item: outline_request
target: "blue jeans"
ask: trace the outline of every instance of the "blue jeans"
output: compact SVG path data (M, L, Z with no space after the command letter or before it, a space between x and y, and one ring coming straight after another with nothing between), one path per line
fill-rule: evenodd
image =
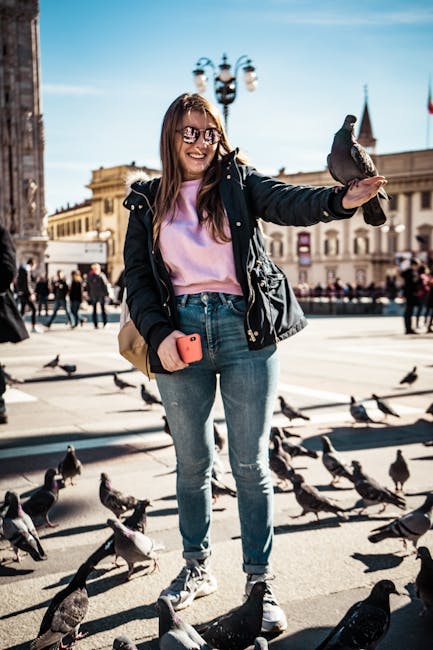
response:
M243 326L245 302L242 296L213 293L202 293L177 297L181 330L186 334L199 333L202 339L203 359L180 371L170 374L157 373L156 378L175 445L177 465L177 492L180 531L183 539L183 556L187 559L202 559L210 556L211 490L210 482L214 451L213 412L218 374L227 427L230 464L237 488L243 557L243 570L247 573L264 573L268 568L273 536L273 486L269 469L268 452L270 425L276 398L279 366L275 345L256 351L249 351Z
M59 309L63 309L65 312L68 321L72 326L73 322L72 317L69 307L68 302L64 299L55 299L54 304L53 311L49 320L47 323L48 328L51 325L55 318Z

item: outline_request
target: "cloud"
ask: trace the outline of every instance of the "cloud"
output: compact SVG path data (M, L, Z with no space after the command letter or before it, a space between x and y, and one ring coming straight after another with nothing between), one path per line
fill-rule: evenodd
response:
M98 95L102 94L100 89L92 86L80 85L57 84L46 83L42 84L42 93L53 95L66 95L71 96Z

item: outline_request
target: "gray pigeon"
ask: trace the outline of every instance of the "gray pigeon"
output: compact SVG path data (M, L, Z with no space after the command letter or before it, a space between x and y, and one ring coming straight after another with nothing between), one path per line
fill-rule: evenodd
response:
M300 456L305 456L313 458L318 458L318 454L316 451L308 449L300 443L295 444L291 442L280 432L278 428L272 426L271 433L271 440L276 436L280 438L283 448L290 456L292 458Z
M135 562L152 561L153 564L152 572L159 567L157 555L157 550L162 550L164 546L155 542L154 540L140 532L131 530L117 520L109 518L106 523L114 530L114 545L116 557L116 566L118 556L122 557L128 564L127 580L129 580L133 572Z
M417 597L421 599L423 606L422 615L429 611L433 611L433 561L429 549L423 546L418 548L417 554L417 558L421 560L421 567L415 581Z
M66 454L62 461L58 464L58 472L62 477L65 483L68 478L70 479L70 484L74 486L74 477L82 474L82 464L80 460L76 456L74 447L72 445L68 445Z
M22 506L24 511L34 519L38 517L43 518L49 527L54 527L58 524L53 524L49 519L48 512L54 506L58 499L58 494L59 490L57 480L55 477L57 472L54 468L50 468L45 472L44 485L31 495L29 499Z
M323 450L322 459L323 464L333 477L331 484L332 485L336 484L342 476L353 483L354 481L353 474L349 466L345 463L343 458L337 450L333 446L328 436L324 435L321 435L322 447Z
M141 384L140 393L143 400L147 405L152 407L154 404L161 405L163 405L162 404L161 400L160 400L147 390L144 384Z
M396 491L403 491L403 487L405 482L409 479L410 473L408 465L406 461L403 456L402 451L398 448L396 459L390 466L389 471L389 475L394 482Z
M317 521L319 521L319 512L330 512L335 514L346 521L348 517L343 511L343 509L320 493L316 488L305 483L303 476L296 472L291 478L294 488L295 497L303 511L298 515L292 515L291 518L298 518L310 512L315 514Z
M359 402L358 403L354 397L355 396L351 396L350 413L356 422L361 423L375 423L375 421L368 415L366 410L364 406Z
M193 626L181 620L174 610L170 599L166 596L162 596L158 598L157 607L159 618L159 646L160 650L179 650L183 649L192 650L210 650L210 647Z
M418 378L417 370L417 366L414 366L413 369L402 378L399 383L400 385L405 384L412 385Z
M219 452L221 452L225 446L226 444L226 439L220 431L214 422L213 426L214 436L214 442L216 447L217 447Z
M132 642L131 642L129 638L123 635L116 637L113 642L112 650L138 650L136 645Z
M388 415L391 415L395 417L400 417L400 415L393 410L389 405L383 398L380 398L375 394L373 392L372 397L376 402L378 409L385 414L385 420Z
M283 488L289 482L294 471L291 465L291 456L283 449L281 440L278 436L274 436L271 442L271 445L269 451L269 466L271 470L277 477Z
M263 611L263 598L265 594L267 586L265 582L255 582L247 599L240 607L232 610L228 613L213 622L206 630L202 632L202 636L209 645L215 648L224 648L224 650L242 650L253 644L255 639L260 635L262 625Z
M365 599L355 603L319 646L315 650L373 650L385 636L389 628L390 622L390 608L389 597L391 593L399 595L393 582L389 580L381 580L373 586L369 596Z
M401 538L406 549L407 547L407 540L411 541L416 549L418 541L421 537L430 530L433 522L433 492L430 492L421 506L382 526L375 528L368 537L370 542L375 543L388 538Z
M100 500L103 505L114 513L117 518L126 512L133 509L137 504L138 500L134 496L125 495L120 491L113 488L112 484L107 474L103 472L100 476L100 481L99 494Z
M233 497L237 497L237 491L225 484L221 479L217 473L214 468L212 468L211 483L211 488L213 503L215 504L220 495L227 495Z
M43 368L54 368L59 365L59 362L60 356L58 353L55 358L48 362L43 365Z
M382 486L372 478L363 472L361 464L357 461L352 461L354 481L354 487L363 500L363 506L360 511L360 515L370 505L382 504L382 509L378 512L383 512L387 504L391 504L401 509L405 509L406 503L404 498L391 491L387 488Z
M22 508L18 493L9 490L7 494L8 508L3 519L3 533L5 538L9 541L15 552L15 556L14 561L20 562L19 550L29 553L33 560L38 561L47 559L35 527L31 518Z
M290 420L299 418L305 420L310 420L310 417L305 415L295 408L289 405L285 400L283 396L279 396L278 398L280 402L280 408L282 413Z
M347 115L341 128L335 134L331 150L327 158L327 162L330 173L335 180L347 186L356 183L360 180L376 176L378 172L370 156L357 141L354 134L354 129L357 119L354 115ZM379 226L385 224L386 218L381 202L388 201L388 196L382 186L378 194L361 206L365 221L368 225Z
M76 372L77 368L78 367L74 364L59 364L59 367L66 372L69 377L74 373Z
M118 377L117 373L113 373L113 379L116 386L122 390L126 388L136 388L136 386L127 382L123 380Z

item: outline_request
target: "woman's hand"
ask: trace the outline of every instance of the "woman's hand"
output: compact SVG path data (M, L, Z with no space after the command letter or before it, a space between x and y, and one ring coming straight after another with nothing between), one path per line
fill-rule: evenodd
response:
M174 372L185 368L189 365L183 362L179 355L176 344L176 339L184 335L184 333L178 330L175 330L161 342L157 350L157 353L164 369L170 372Z
M361 206L377 194L383 185L387 183L385 177L381 176L374 176L351 183L347 191L342 200L342 207L345 209L352 209Z

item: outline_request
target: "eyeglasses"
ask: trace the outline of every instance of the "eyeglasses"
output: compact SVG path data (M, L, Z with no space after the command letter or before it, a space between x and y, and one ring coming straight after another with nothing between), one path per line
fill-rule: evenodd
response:
M181 134L183 139L184 143L188 144L192 144L198 141L200 134L203 133L204 142L209 145L213 145L219 142L221 138L221 133L218 129L214 127L210 127L205 129L199 129L193 126L186 126L181 129L177 129L176 131Z

